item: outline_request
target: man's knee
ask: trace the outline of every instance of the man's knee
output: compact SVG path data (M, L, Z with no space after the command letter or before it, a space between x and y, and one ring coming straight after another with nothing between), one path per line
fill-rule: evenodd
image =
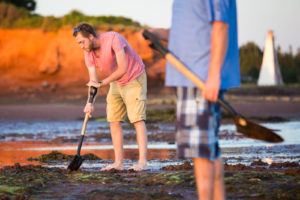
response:
M222 160L220 159L218 159L213 162L215 162L214 165L215 163L214 169L215 167L214 173L215 171L214 178L215 176L215 181L218 181L223 179L223 167Z
M132 120L135 121L131 123L136 126L137 125L141 125L145 124L145 120L141 119L137 120Z
M121 126L121 122L119 121L113 121L115 122L110 122L110 127L120 127Z

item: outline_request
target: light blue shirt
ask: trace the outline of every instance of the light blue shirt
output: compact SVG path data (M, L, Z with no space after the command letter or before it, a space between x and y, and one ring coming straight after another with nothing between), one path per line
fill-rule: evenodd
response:
M236 0L174 0L172 16L172 25L170 30L169 49L191 70L199 76L201 80L206 81L208 73L211 44L211 36L212 22L217 21L223 21L229 25L228 36L228 46L221 72L221 89L226 89L239 86L240 82L239 59L237 32ZM190 87L195 85L186 78L168 63L167 62L166 75L166 86L183 86Z

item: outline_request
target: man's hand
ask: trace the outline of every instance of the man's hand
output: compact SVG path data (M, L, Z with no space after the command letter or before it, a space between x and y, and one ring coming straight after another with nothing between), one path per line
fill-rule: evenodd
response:
M100 82L92 81L90 80L86 85L89 87L93 86L94 87L98 88L102 86L103 85L101 81Z
M203 95L205 99L212 102L216 102L218 98L220 86L220 77L215 75L216 76L209 76L205 84L204 90L203 91Z
M92 103L88 103L85 105L84 112L90 115L88 116L91 117L92 117L92 112L94 111L94 107Z

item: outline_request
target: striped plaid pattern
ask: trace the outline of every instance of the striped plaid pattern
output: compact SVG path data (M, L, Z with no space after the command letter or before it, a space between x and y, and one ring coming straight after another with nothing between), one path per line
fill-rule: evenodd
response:
M220 124L220 105L206 101L201 95L201 91L197 88L185 87L177 87L177 132L176 136L177 142L177 152L179 158L198 158L196 157L206 158L210 160L216 160L220 155L218 140L218 132ZM219 93L222 95L223 91Z

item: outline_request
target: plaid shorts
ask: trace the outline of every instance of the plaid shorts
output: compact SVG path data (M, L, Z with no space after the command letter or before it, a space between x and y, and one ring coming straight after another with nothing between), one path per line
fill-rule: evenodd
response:
M220 151L218 141L218 132L220 124L221 117L220 108L219 104L209 102L202 97L199 89L191 87L177 87L177 122L176 127L177 153L179 158L195 158L199 157L204 158L211 160L214 160L220 157ZM219 94L221 98L223 95L223 91L222 90Z

